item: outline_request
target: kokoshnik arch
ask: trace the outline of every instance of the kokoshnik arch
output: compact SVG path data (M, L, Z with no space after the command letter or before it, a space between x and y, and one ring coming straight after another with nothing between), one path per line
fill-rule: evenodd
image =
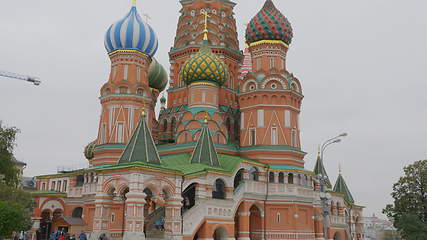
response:
M108 27L105 37L105 47L111 62L111 73L100 91L101 113L97 138L86 147L84 152L89 164L89 168L37 177L37 191L32 193L36 201L33 231L39 230L42 235L61 229L72 233L87 232L93 240L105 233L110 239L216 239L323 239L323 224L327 224L327 239L363 239L362 207L356 205L341 173L334 187L327 186L331 196L329 216L324 221L319 192L319 173L327 175L321 158L317 159L315 170L305 169L305 152L301 151L299 117L303 96L302 84L298 78L287 70L287 54L293 38L293 30L287 18L268 0L247 26L245 39L247 47L240 51L233 9L236 4L228 0L181 0L182 7L174 43L169 53L171 67L169 75L155 57L159 42L153 28L141 18L134 3L125 17ZM154 110L160 95L161 111L157 119ZM155 225L163 219L165 231L156 230ZM163 93L169 82L167 102Z

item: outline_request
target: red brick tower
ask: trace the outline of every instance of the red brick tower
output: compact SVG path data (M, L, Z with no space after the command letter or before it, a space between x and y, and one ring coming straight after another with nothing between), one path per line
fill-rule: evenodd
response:
M287 71L286 64L287 52L292 39L292 28L285 16L276 8L271 0L267 0L260 12L250 21L246 33L246 39L252 59L252 70L243 79L243 83L240 89L241 93L239 97L241 116L241 122L240 143L243 155L274 165L294 165L300 167L304 167L304 154L300 149L300 142L299 115L303 96L299 80Z
M165 88L167 81L167 74L163 68L153 57L157 50L158 44L157 38L152 28L142 20L137 11L136 6L132 6L130 12L122 19L112 25L107 31L105 38L105 47L111 61L111 70L108 82L103 85L100 92L101 93L100 100L102 107L98 135L97 139L85 149L86 156L92 165L103 165L116 163L122 152L126 143L129 141L140 117L141 109L145 109L147 122L150 128L157 123L154 110L155 105L160 92Z
M203 42L204 18L201 12L206 11L210 16L208 23L208 34L209 44L213 52L221 58L228 66L230 77L224 85L219 91L219 100L218 105L229 106L237 109L237 91L239 84L238 74L243 57L242 53L239 49L236 26L233 10L235 3L227 0L181 0L182 7L177 29L174 45L169 53L171 66L170 80L170 87L168 97L168 108L180 106L188 104L188 91L184 82L180 79L179 74L181 68L187 59L192 55L198 52Z

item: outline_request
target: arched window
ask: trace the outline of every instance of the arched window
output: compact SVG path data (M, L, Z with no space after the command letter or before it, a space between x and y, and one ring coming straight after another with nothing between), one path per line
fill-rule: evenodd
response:
M288 176L288 183L290 184L294 184L294 175L291 173L289 173Z
M269 175L269 183L274 183L275 182L275 178L274 180L275 176L274 172L270 172Z
M284 183L285 177L284 178L284 173L282 172L280 172L278 178L278 182L280 183Z
M217 179L215 182L215 184L212 193L212 198L217 199L225 199L226 194L225 193L225 183L221 179Z
M167 124L168 125L167 119L164 119L163 122L163 131L166 132L167 130L167 126L168 128Z
M257 168L255 167L251 168L251 169L249 173L249 179L253 181L258 181L259 177L259 172Z
M137 95L143 96L144 94L144 90L142 89L138 89L137 91Z
M234 186L233 184L234 189L238 188L238 187L242 182L243 184L243 181L244 169L240 169L236 174L234 180Z
M72 213L72 217L75 218L82 218L83 213L83 209L84 208L78 207L74 209Z
M123 86L119 88L119 93L124 94L128 93L128 88L124 86Z
M170 129L172 134L171 139L174 139L175 135L175 131L176 131L175 127L176 125L176 121L175 117L173 117L171 123L171 129Z

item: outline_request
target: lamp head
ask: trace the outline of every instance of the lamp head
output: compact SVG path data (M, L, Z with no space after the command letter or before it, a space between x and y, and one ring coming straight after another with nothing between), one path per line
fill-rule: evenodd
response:
M344 137L348 136L348 133L343 133L338 136L340 137Z

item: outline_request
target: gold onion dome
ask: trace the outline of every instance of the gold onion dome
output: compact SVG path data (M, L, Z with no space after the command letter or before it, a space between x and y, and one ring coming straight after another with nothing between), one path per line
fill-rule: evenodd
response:
M180 75L182 80L188 85L198 82L213 83L221 86L225 83L229 76L228 69L227 65L215 54L211 50L211 49L208 45L208 41L204 39L203 44L198 53L188 59L183 65L181 69Z

